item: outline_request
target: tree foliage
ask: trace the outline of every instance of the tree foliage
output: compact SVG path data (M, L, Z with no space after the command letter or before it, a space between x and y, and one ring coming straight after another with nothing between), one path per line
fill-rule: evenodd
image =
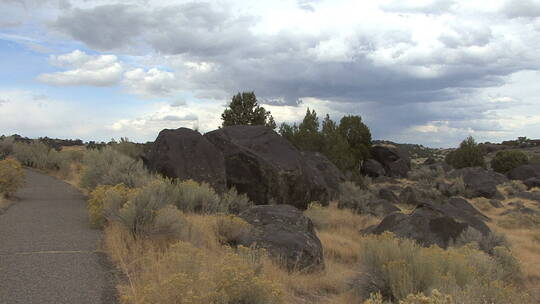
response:
M471 135L461 142L460 147L453 151L449 153L446 157L446 162L453 167L457 169L468 167L481 167L485 168L484 154L485 154L481 146L478 145Z
M491 166L494 171L501 173L506 173L511 170L515 168L528 163L528 158L526 154L520 151L514 150L506 150L504 151L498 151L495 156L491 162Z
M274 129L276 128L276 124L270 112L263 107L258 105L256 96L254 92L242 92L232 97L232 100L227 109L221 115L223 122L222 127L238 125L264 125Z
M369 157L369 149L371 145L371 134L369 129L362 121L360 116L346 116L341 119L339 125L330 118L328 114L324 118L321 125L315 111L308 108L305 116L300 125L283 123L280 127L279 131L281 135L287 139L299 149L305 151L319 152L323 154L339 168L344 171L356 172L362 161Z

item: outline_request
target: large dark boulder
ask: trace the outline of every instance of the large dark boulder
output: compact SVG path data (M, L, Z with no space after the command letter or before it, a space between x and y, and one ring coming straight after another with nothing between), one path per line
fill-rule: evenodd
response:
M414 211L410 214L405 214L397 212L389 215L383 219L381 223L369 231L378 234L388 231L392 232L400 237L413 239L423 246L437 245L443 248L447 247L454 242L461 234L469 228L473 228L479 231L486 237L490 232L489 227L480 219L456 208L449 204L444 206L435 205L430 203L422 203L416 207Z
M533 178L535 177L540 178L540 165L532 164L526 164L528 165L523 165L518 167L511 170L507 173L508 178L514 180L519 180L524 181L528 179Z
M451 178L456 178L460 177L464 178L467 176L475 176L475 174L482 175L494 181L496 185L502 184L508 182L508 178L504 175L500 173L491 170L487 170L480 167L469 167L465 168L459 169L454 170L447 175Z
M491 199L492 198L502 198L502 196L497 189L497 185L507 182L509 180L503 175L496 172L478 167L472 168L465 168L453 171L449 175L450 178L462 177L464 182L468 197L483 197Z
M205 134L204 137L216 146L224 154L228 187L234 187L241 193L246 193L253 202L259 205L274 203L279 204L289 204L301 209L306 209L309 203L313 201L318 201L322 204L326 204L337 189L335 181L340 180L340 176L330 176L337 173L326 161L322 161L323 155L307 157L300 152L288 141L269 128L262 126L229 126ZM326 169L320 170L325 165Z
M328 196L326 200L332 200L337 197L340 183L344 182L345 178L341 171L325 156L317 152L301 152L304 159L307 163L310 172L309 172L312 177L312 183L316 184L324 188Z
M470 216L475 217L484 221L488 221L490 220L487 216L482 213L471 204L465 199L460 197L451 197L447 202L443 203L441 207L447 211L450 214L454 216Z
M171 178L188 179L192 179L198 182L206 182L219 191L225 190L226 186L225 163L222 153L211 143L198 132L187 128L180 128L178 129L165 129L161 131L145 158L145 163L150 171L157 172L163 175Z
M372 158L382 164L385 170L386 175L396 177L407 177L409 172L411 168L411 164L410 159L406 153L399 149L394 147L382 146L373 146L371 149L371 154Z
M361 174L369 176L375 178L377 177L384 176L386 173L385 169L382 164L377 161L373 159L369 159L365 161L364 161L361 168Z
M532 177L527 179L523 182L525 185L529 190L535 187L540 187L540 178L536 177Z
M491 175L481 171L471 171L463 176L463 179L468 196L473 197L484 197L489 199L502 196L497 189L497 181Z
M268 205L266 206L255 206L241 213L239 216L252 225L251 231L240 238L239 244L247 247L254 246L258 248L264 248L268 254L279 262L284 262L285 266L290 270L299 270L308 272L324 270L323 248L321 243L315 232L314 225L308 217L304 216L302 212L290 205Z

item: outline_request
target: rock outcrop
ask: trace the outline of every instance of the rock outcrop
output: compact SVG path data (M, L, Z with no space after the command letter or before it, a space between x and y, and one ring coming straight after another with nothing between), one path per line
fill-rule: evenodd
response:
M317 152L301 152L310 170L310 176L312 176L313 180L312 182L324 188L328 196L326 200L331 200L337 198L340 183L344 182L345 178L341 171L325 156Z
M365 161L364 161L361 168L361 174L369 176L375 178L377 177L384 176L386 173L385 169L382 164L377 161L373 159L369 159Z
M519 180L524 181L531 178L540 178L540 165L530 164L526 164L528 165L523 165L518 167L511 170L507 173L508 178L514 180Z
M229 126L207 133L203 135L222 152L225 160L227 183L229 187L234 187L241 193L246 193L253 202L259 205L274 203L279 204L289 204L301 209L306 209L309 203L313 201L318 201L323 205L327 203L334 193L338 190L336 181L341 179L337 172L330 164L322 155L312 156L305 156L289 142L271 129L263 126Z
M494 198L501 198L501 195L497 189L497 185L507 182L508 180L505 176L496 172L477 167L473 168L465 168L453 171L449 174L451 178L462 177L463 179L468 197L484 197L489 199Z
M406 153L402 151L397 148L384 146L373 146L371 149L371 154L372 158L381 164L384 168L387 176L398 177L407 177L408 173L411 168L411 163L409 158Z
M160 132L145 159L145 163L150 170L171 178L188 179L192 179L198 182L207 182L217 190L222 192L226 187L225 162L222 152L218 149L198 132L185 128L177 129L165 129Z
M255 206L241 213L239 216L252 225L252 230L240 238L239 245L248 246L254 246L258 248L264 248L272 258L284 264L288 270L298 270L308 272L319 271L324 269L323 249L320 241L316 234L313 224L310 219L303 215L301 211L289 205L274 205L272 206Z
M455 207L451 204L445 204L437 205L430 203L422 203L416 207L414 211L410 214L405 214L398 212L391 214L384 218L379 225L371 229L371 232L379 234L385 231L390 231L400 237L415 239L420 245L427 246L436 245L445 248L454 241L465 231L470 227L480 231L485 237L490 233L490 229L481 219L467 211L463 211Z

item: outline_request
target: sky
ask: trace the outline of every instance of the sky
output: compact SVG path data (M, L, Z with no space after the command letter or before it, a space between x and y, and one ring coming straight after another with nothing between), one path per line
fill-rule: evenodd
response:
M242 91L254 91L261 105L271 112L278 124L300 122L308 108L315 109L321 119L327 114L337 121L344 115L359 115L370 128L374 138L437 147L453 147L470 134L480 142L498 142L523 136L540 139L540 0L496 0L492 1L450 0L382 0L378 1L312 0L253 1L225 0L207 1L145 0L0 0L0 134L18 134L34 138L43 136L104 141L121 137L140 142L153 141L162 128L194 127L203 133L217 128L221 123L220 116L233 95Z

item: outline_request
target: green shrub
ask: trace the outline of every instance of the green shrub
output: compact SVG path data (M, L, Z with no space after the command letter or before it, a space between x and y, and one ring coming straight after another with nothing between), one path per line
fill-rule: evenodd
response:
M21 187L24 183L25 173L20 163L16 159L8 158L0 161L0 195L9 196L16 192L17 189Z
M506 173L511 170L515 168L528 163L528 159L526 154L520 151L514 150L504 150L502 151L498 151L494 157L491 162L491 166L494 171L501 173Z
M144 167L141 161L135 160L114 150L109 147L99 150L88 150L85 155L83 161L84 167L81 178L81 186L86 189L93 190L99 185L109 185L113 186L121 183L131 188L144 186L152 177Z
M495 249L496 256L492 257L472 246L444 249L434 246L427 248L421 247L412 240L395 238L390 232L385 234L367 236L361 240L361 265L364 272L365 280L359 282L360 294L368 294L380 292L383 297L393 301L406 300L409 295L422 293L429 294L434 288L451 296L458 303L471 303L475 304L492 303L527 303L527 295L519 292L514 286L514 278L508 274L516 271L517 263L510 256L509 252L501 247Z
M485 168L484 156L484 152L481 146L476 143L473 137L470 136L461 143L459 148L451 152L447 155L445 160L448 164L457 169L468 167L477 167L477 166Z

